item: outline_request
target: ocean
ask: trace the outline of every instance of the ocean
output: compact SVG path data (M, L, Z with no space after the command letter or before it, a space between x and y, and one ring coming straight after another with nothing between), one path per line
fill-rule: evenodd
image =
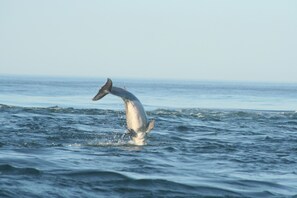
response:
M155 128L150 132L147 146L135 146L126 138L121 138L126 129L124 105L121 99L110 94L95 103L92 99L106 80L102 78L72 78L52 77L0 76L0 197L147 197L297 197L297 84L230 82L123 79L112 78L114 86L123 87L135 94L143 104L150 119L156 119Z

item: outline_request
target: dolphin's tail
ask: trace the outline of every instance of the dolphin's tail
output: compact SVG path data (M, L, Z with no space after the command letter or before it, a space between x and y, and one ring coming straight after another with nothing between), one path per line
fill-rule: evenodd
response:
M97 94L97 95L91 100L96 101L102 98L106 95L111 92L112 87L112 83L111 79L108 78L107 81L103 87L101 87L101 88Z

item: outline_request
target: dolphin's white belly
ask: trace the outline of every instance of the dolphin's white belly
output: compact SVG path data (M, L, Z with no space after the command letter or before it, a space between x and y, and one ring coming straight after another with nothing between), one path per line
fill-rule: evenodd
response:
M142 105L141 104L139 101L132 101L128 100L130 101L125 101L126 111L126 117L127 125L128 129L132 129L136 132L145 132L147 128L147 117Z

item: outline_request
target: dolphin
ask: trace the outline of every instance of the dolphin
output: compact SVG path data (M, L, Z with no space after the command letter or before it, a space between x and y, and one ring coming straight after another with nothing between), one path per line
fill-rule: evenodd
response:
M145 145L146 143L145 139L147 135L154 127L155 122L154 120L148 121L148 119L145 111L141 103L138 98L131 93L124 89L117 87L113 86L112 80L108 78L107 81L104 86L102 86L97 94L93 99L93 101L95 101L99 100L109 93L111 94L122 98L125 104L126 116L127 130L126 134L128 134L132 139L135 145Z

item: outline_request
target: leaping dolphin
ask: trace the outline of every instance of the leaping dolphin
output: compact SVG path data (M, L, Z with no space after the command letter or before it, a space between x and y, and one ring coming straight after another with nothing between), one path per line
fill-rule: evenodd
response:
M117 96L122 98L125 104L126 114L126 121L127 125L128 133L132 138L133 142L137 145L145 145L146 143L145 139L147 135L154 127L155 120L151 120L149 123L148 121L146 113L141 103L136 96L124 89L117 87L113 86L111 79L108 78L107 81L104 86L100 89L98 93L93 99L93 101L96 101L102 98L109 93Z

